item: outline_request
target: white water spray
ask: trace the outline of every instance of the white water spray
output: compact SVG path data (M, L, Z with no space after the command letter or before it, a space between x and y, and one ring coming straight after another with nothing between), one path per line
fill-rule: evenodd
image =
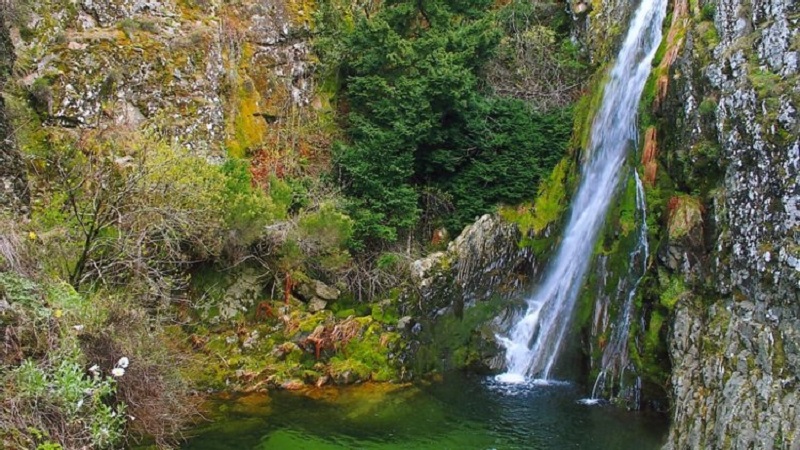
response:
M543 281L533 296L527 300L527 309L524 315L514 326L507 337L497 336L506 349L507 372L497 376L498 381L517 383L525 381L527 377L549 378L568 328L576 300L589 264L598 233L619 183L620 173L629 148L636 139L636 114L643 88L651 69L651 62L660 43L662 23L666 13L666 0L643 0L633 17L628 32L604 90L602 104L594 120L586 163L582 169L582 180L573 201L567 226L554 260L550 263Z

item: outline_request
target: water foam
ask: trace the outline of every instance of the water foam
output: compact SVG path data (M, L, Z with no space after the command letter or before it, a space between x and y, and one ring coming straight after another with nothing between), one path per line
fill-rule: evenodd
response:
M581 183L574 197L564 235L554 258L549 265L544 279L532 297L527 300L527 309L507 335L498 337L499 342L505 347L507 372L497 378L516 382L527 377L549 378L567 332L576 300L589 264L598 233L619 184L620 174L629 148L636 139L636 115L643 88L651 69L651 62L660 43L662 23L666 13L666 0L644 0L632 18L629 30L604 90L603 100L593 123L590 144L587 150L587 163L583 165Z

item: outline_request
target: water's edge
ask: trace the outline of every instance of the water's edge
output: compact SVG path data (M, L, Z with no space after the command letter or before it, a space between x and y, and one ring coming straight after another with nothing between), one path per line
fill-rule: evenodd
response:
M183 448L197 450L300 448L307 449L487 449L491 448L520 449L590 448L597 449L656 449L663 445L667 430L667 417L655 414L632 413L614 408L589 408L576 402L585 392L585 388L569 383L514 385L498 383L492 379L454 373L437 382L408 385L366 383L362 385L342 388L309 389L300 393L283 391L212 400L210 416L215 421L201 424L190 434L194 435Z

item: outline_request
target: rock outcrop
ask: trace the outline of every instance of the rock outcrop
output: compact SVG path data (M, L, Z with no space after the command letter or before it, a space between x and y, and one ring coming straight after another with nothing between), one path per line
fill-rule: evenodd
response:
M24 216L28 214L29 194L24 163L16 147L12 126L7 113L3 96L0 95L0 209L5 210L16 216ZM11 74L15 58L9 32L7 27L4 7L0 4L0 94L5 85Z
M800 91L797 3L787 0L690 2L679 0L671 3L672 14L642 106L644 147L641 171L647 188L648 214L655 226L650 230L653 247L630 345L637 371L661 382L672 398L673 420L667 448L755 448L796 449L800 442L800 411L794 406L800 398L800 214L800 125L797 114ZM586 295L593 298L596 331L591 331L589 352L594 360L605 342L609 311L620 306L608 301L609 289L625 278L626 264L614 266L613 261L625 257L624 224L613 224L594 266L599 269ZM618 2L572 3L573 14L578 22L577 35L595 56L602 54L613 26L601 23L606 12L620 11ZM662 364L660 353L668 354L672 363Z
M797 2L780 0L759 1L717 0L689 12L693 17L678 58L670 73L671 86L664 108L670 109L666 127L676 133L661 162L671 165L670 176L687 191L701 189L703 221L694 220L704 229L699 242L677 241L671 247L693 249L688 259L666 257L664 266L685 279L691 289L676 304L668 345L673 364L671 380L675 412L667 448L736 448L795 449L800 443L800 391L800 148L800 124L796 113L799 100ZM717 154L720 177L708 173L706 182L698 177L710 147ZM704 258L703 268L691 263ZM712 179L713 186L702 185Z
M405 309L401 311L403 328L411 342L409 359L418 358L417 365L422 371L470 366L474 370L502 370L502 349L496 341L495 335L509 330L522 297L531 287L543 268L536 255L530 248L520 246L522 235L516 226L495 215L484 215L463 230L461 234L449 244L445 251L434 253L425 258L412 263L411 271L415 286L406 294Z
M458 237L449 244L446 251L434 253L423 259L412 262L412 274L417 282L422 305L431 312L448 307L455 303L470 305L497 295L505 296L512 295L529 286L529 278L534 268L532 252L528 249L519 247L521 236L516 227L494 215L485 215L466 228Z
M17 69L20 74L19 84L33 96L39 113L47 126L81 130L117 128L145 129L206 157L224 158L226 151L238 156L258 149L289 119L296 126L304 110L321 104L315 100L307 38L312 10L305 2L275 2L263 0L236 2L177 2L173 0L87 0L54 4L33 0L20 6L11 30L15 48L22 62Z
M574 38L581 43L583 48L588 51L592 63L602 64L612 59L625 29L619 24L627 24L629 18L633 11L634 3L618 0L568 0L569 9L574 22L572 30Z

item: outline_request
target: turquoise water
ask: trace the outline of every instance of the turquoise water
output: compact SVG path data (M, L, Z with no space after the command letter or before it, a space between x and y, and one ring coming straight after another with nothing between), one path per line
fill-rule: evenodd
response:
M648 450L660 448L666 436L667 424L663 415L625 412L610 406L588 406L576 403L584 394L583 389L570 384L512 386L500 385L489 379L454 375L441 382L421 386L370 385L337 389L315 389L304 393L276 392L267 396L252 396L215 402L212 409L213 421L202 425L193 432L184 449L200 450L217 449L300 449L317 450L350 449L580 449Z

